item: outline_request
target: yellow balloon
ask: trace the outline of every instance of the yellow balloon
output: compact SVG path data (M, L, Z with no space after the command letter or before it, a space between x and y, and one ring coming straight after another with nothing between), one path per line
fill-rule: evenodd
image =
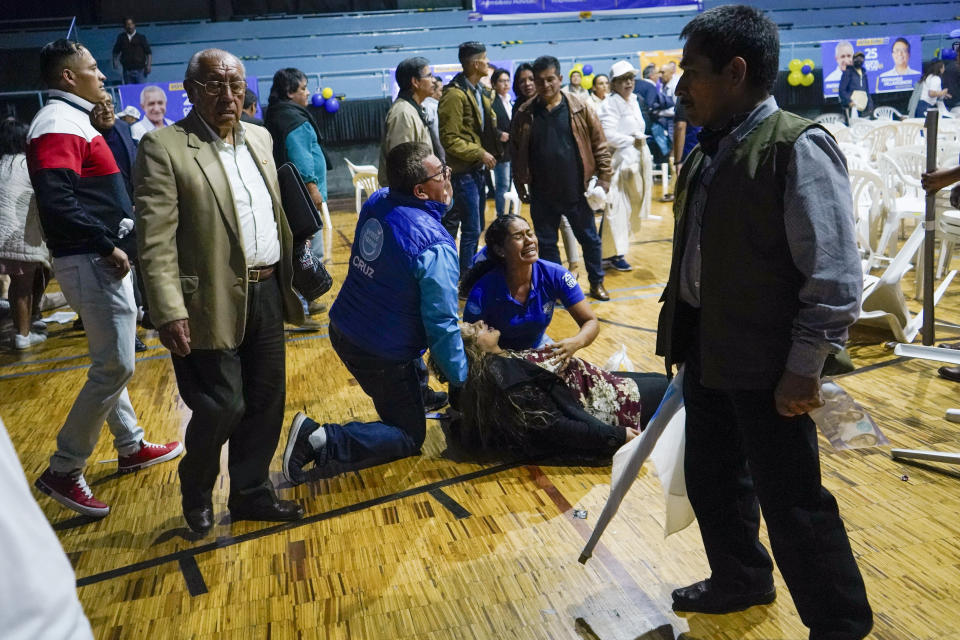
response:
M792 86L797 86L801 83L803 79L803 75L798 71L793 71L788 75L787 82Z
M332 88L328 87L324 87L321 93L324 99L328 99L332 97L333 96L333 92Z
M808 58L808 59L803 60L801 67L805 66L809 66L811 70L815 68L815 65L813 60Z
M798 72L802 69L803 63L800 59L792 59L789 63L788 67L791 72Z
M581 87L586 90L590 90L593 86L594 76L591 74L590 76L586 76L582 78L581 83Z
M811 73L809 74L802 75L801 80L801 84L804 86L811 86L813 83L815 78L813 74Z

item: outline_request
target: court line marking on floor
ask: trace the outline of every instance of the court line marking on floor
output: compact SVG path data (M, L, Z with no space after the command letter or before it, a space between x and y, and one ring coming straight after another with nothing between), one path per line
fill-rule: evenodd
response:
M190 556L179 559L178 563L188 589L189 594L193 597L207 593L208 589L200 569L194 556Z
M226 536L218 538L212 542L86 576L76 579L78 588L121 577L133 573L179 561L183 558L194 558L201 554L238 545L242 543L289 531L405 498L431 492L431 491L496 474L522 466L521 462L510 462L483 469L371 499L305 517L300 520L271 526L236 536Z
M441 489L437 488L430 491L429 494L458 519L466 518L471 516L470 512L452 497Z
M657 329L642 327L619 322L611 320L604 318L598 318L598 322L609 324L620 327L646 332L657 333Z

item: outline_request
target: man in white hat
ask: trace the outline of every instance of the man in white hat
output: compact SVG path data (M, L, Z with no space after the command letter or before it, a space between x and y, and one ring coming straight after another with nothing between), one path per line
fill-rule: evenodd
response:
M117 118L126 122L127 124L132 125L141 119L141 112L134 106L130 105L125 108L117 114Z
M612 166L614 174L611 182L601 235L605 269L612 268L621 271L628 271L632 269L625 258L629 245L632 228L631 220L642 211L644 204L649 210L650 198L646 192L649 182L644 181L644 168L650 169L652 160L646 144L645 124L637 98L634 93L637 71L628 60L619 60L612 65L610 73L611 92L600 108L598 113L604 133L613 153Z

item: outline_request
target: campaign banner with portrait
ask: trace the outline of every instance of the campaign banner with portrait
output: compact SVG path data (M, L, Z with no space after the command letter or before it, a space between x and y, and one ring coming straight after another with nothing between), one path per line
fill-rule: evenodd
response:
M864 53L864 69L868 75L869 85L871 93L881 93L911 90L921 76L922 58L921 37L917 35L907 36L831 40L821 42L824 97L837 97L843 70L852 64L854 53Z
M474 0L474 10L481 18L498 19L548 13L558 14L569 13L578 14L615 11L624 12L642 12L671 11L679 9L702 10L702 0Z
M188 115L193 106L189 99L181 81L176 82L151 82L143 84L135 84L121 85L118 89L120 104L117 108L118 111L127 106L135 106L141 113L142 119L131 126L131 132L138 141L143 134L155 128L161 119L167 126ZM249 75L246 79L248 88L259 96L257 78ZM256 117L262 118L258 101Z

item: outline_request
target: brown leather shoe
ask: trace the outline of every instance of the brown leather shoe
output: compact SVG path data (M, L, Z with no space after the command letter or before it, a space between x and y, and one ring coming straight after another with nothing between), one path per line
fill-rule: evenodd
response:
M601 301L609 301L610 297L608 293L602 283L591 284L590 288L589 295L594 298Z
M938 373L940 377L956 382L960 382L960 366L943 366L938 369Z

